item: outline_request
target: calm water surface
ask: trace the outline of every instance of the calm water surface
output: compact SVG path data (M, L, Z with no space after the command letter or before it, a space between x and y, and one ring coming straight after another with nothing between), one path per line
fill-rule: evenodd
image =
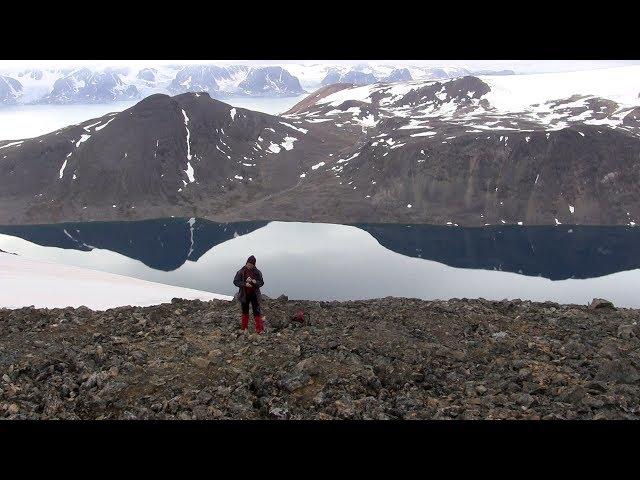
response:
M595 297L606 297L620 306L640 307L640 229L628 227L529 227L509 226L474 228L384 224L348 225L284 222L247 222L222 224L199 219L172 219L135 222L99 222L30 226L0 226L0 248L27 257L111 272L158 282L226 294L234 294L233 275L250 254L254 254L265 277L264 293L272 297L283 293L298 299L341 300L396 296L434 299L483 297L489 299L515 298L585 304Z

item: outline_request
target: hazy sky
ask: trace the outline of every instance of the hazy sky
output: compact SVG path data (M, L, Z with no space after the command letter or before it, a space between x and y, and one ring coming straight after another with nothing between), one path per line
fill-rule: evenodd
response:
M0 60L0 70L11 70L27 68L74 67L84 66L98 68L113 66L129 66L142 67L166 64L202 64L206 63L259 65L295 63L300 64L316 64L320 63L335 64L353 64L364 63L398 65L453 66L458 66L473 69L510 69L518 73L528 73L585 70L630 65L640 65L640 60L495 60L348 60L246 60L226 61L206 60Z

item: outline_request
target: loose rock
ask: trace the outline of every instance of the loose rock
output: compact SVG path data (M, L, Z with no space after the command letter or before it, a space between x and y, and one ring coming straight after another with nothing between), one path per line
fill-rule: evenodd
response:
M610 315L611 307L564 306L549 302L466 300L430 301L396 298L340 302L294 301L283 298L262 301L268 327L266 335L240 335L237 303L175 300L171 303L149 307L121 307L97 313L85 308L0 310L0 418L57 419L484 419L627 419L640 417L640 350L637 345L640 311L620 308ZM292 322L292 313L303 311L305 322Z

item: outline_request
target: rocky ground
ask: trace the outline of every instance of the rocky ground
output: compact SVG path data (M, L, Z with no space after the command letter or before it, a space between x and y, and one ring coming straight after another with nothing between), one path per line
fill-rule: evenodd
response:
M0 419L560 419L634 419L640 417L640 311L634 310L513 301L460 300L439 301L387 298L372 301L328 302L264 300L268 332L263 336L239 334L238 304L224 301L205 302L178 300L151 308L123 307L98 313L85 308L0 310ZM304 323L290 319L299 310L304 310Z

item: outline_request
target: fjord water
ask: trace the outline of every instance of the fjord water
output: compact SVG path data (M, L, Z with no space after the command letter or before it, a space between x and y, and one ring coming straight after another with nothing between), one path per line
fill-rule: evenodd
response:
M122 111L132 106L137 102L129 101L125 101L108 104L80 105L27 105L5 106L0 109L0 140L11 140L31 138L46 134L68 126L80 123L89 119L100 117L108 113Z
M640 229L625 227L550 226L546 227L500 226L480 228L386 224L348 225L286 222L259 222L217 223L201 219L171 219L130 222L99 222L20 226L0 226L0 249L27 257L100 270L168 284L231 295L236 291L231 279L250 254L254 254L265 277L264 293L270 296L285 294L294 299L341 300L396 296L428 299L469 298L503 299L512 298L585 304L595 297L606 297L619 306L640 307L637 289L640 279Z

